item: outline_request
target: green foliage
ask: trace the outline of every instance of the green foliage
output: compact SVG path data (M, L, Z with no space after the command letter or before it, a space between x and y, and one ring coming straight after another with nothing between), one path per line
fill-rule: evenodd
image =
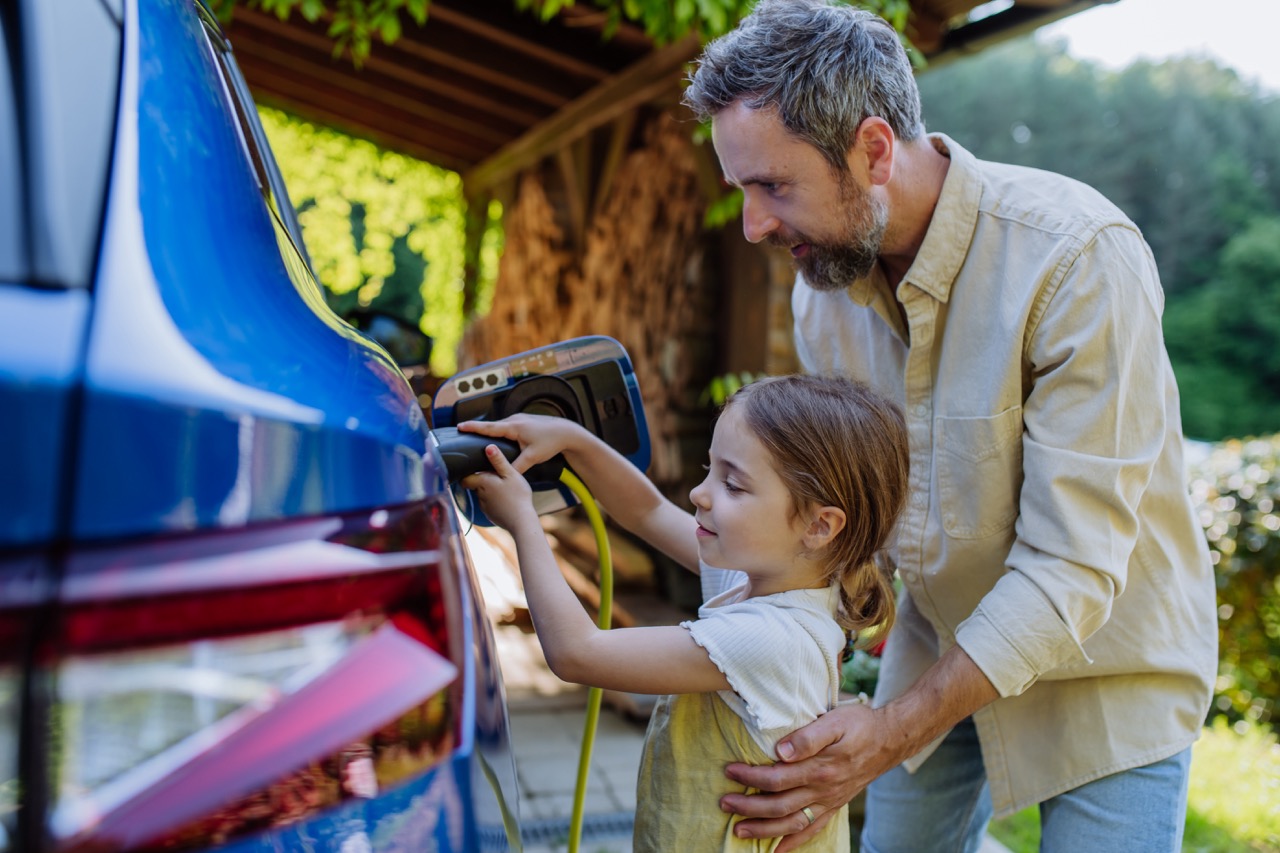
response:
M1275 736L1263 727L1245 724L1230 727L1221 719L1204 729L1201 738L1193 747L1186 823L1182 849L1183 853L1252 853L1280 850L1280 749ZM990 833L1013 853L1035 853L1039 850L1040 830L1038 807L1031 807L1007 818L992 822Z
M1189 794L1190 805L1185 849L1223 851L1280 850L1280 746L1274 733L1261 726L1242 724L1231 726L1222 718L1206 728L1194 748ZM1234 846L1220 846L1218 840L1223 835L1229 836Z
M994 821L989 825L988 832L1013 853L1039 853L1040 825L1038 807L1032 806L1005 818Z
M1195 436L1249 435L1270 432L1280 426L1280 335L1280 222L1280 217L1257 217L1230 240L1219 255L1219 264L1207 286L1169 304L1165 316L1166 338L1182 392L1184 430Z
M649 37L661 45L677 40L692 31L705 40L726 33L748 10L755 0L594 0L594 5L605 10L608 16L608 24L605 31L606 37L611 35L624 20L640 25ZM573 0L550 0L560 5L573 5ZM518 0L526 4L537 0Z
M1156 64L1140 61L1117 73L1068 55L1065 43L1045 43L1028 38L988 49L969 59L923 72L919 78L925 118L931 129L947 133L982 158L1054 170L1078 178L1101 191L1134 219L1153 248L1167 293L1176 296L1202 285L1217 265L1217 253L1253 217L1280 213L1280 98L1265 95L1230 71L1206 60L1182 59Z
M431 368L436 375L450 376L456 368L456 352L462 330L465 203L458 174L379 148L372 144L264 107L259 112L299 216L316 275L325 286L330 305L340 315L358 306L386 310L417 324L435 340ZM482 247L483 280L491 291L501 237L490 233Z
M849 660L843 663L841 669L841 682L840 689L846 693L873 695L878 678L881 660L879 656L873 655L862 649L855 649Z
M230 19L234 5L238 2L273 13L281 20L286 20L295 10L306 20L313 23L324 17L329 19L328 35L335 40L334 57L348 53L358 66L368 55L375 37L387 44L393 43L401 36L403 28L402 15L421 26L426 23L429 0L211 0L211 6L216 14L225 21Z
M745 371L735 373L729 373L714 377L700 395L699 400L700 405L718 408L724 405L730 396L740 388L764 376L766 374L755 374Z
M375 38L390 45L402 35L405 17L420 26L426 23L429 13L429 0L211 0L212 9L223 21L230 20L234 6L238 3L273 13L284 21L295 11L310 23L328 18L328 35L335 41L334 56L348 54L357 66L367 57ZM638 25L659 45L677 40L692 32L705 41L728 32L754 6L755 0L589 0L607 14L604 36L610 38L624 21ZM910 11L909 0L866 0L854 4L877 13L891 22L900 33L904 30ZM536 14L542 21L549 21L564 8L575 5L575 0L512 0L515 8ZM922 63L918 53L912 51L913 62Z
M1098 189L1136 221L1155 254L1166 295L1165 334L1180 387L1185 432L1205 441L1280 430L1280 287L1280 108L1280 99L1241 81L1235 73L1205 60L1183 59L1157 64L1141 61L1117 73L1070 57L1063 43L1043 43L1029 38L991 48L969 59L919 74L925 118L932 129L947 133L982 158L1052 170L1073 176Z
M745 198L741 188L734 188L708 205L703 218L703 226L708 229L717 229L736 221L743 211Z
M1219 671L1214 712L1234 721L1272 722L1280 696L1280 433L1267 438L1223 442L1193 470L1191 489L1208 540L1217 575L1219 614Z

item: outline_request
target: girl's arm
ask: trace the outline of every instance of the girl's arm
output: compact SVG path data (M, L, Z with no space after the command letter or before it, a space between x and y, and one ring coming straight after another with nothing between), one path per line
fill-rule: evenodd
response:
M534 626L550 668L561 680L609 689L640 693L689 693L731 689L725 677L684 627L670 626L601 630L595 625L565 581L546 540L545 534L530 501L530 487L495 447L486 451L495 472L475 474L463 481L464 486L476 492L486 516L512 533L517 548L519 565ZM624 458L623 465L635 470Z
M521 453L513 462L514 471L522 472L563 452L568 464L584 483L611 518L691 571L699 572L695 519L691 513L678 507L662 495L648 478L624 457L576 422L558 417L521 414L498 421L471 421L458 425L461 431L514 440L521 445Z

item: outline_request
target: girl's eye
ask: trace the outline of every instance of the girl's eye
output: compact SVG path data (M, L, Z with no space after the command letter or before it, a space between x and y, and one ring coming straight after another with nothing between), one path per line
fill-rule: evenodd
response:
M745 491L729 480L724 480L723 484L727 492L731 494L736 494Z

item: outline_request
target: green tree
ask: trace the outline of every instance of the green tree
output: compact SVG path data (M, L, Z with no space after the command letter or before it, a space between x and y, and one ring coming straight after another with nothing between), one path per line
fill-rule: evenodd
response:
M1247 436L1274 432L1280 425L1280 317L1280 217L1257 218L1225 246L1211 284L1185 298L1169 303L1165 317L1166 337L1183 399L1184 430L1192 436L1215 438L1226 435Z
M1203 60L1184 59L1162 63L1138 62L1117 73L1070 57L1064 43L1022 39L919 75L925 118L931 129L945 132L983 158L1052 170L1078 178L1101 191L1136 221L1156 256L1167 298L1164 331L1180 384L1184 425L1188 434L1208 440L1274 431L1280 427L1280 375L1275 373L1276 340L1280 340L1280 312L1273 296L1280 279L1273 252L1280 243L1270 222L1280 214L1280 98L1244 84L1234 72Z
M274 109L262 108L259 113L295 205L317 277L324 285L332 308L341 315L356 307L381 309L415 323L435 340L431 368L436 375L450 376L456 368L456 352L462 330L464 199L458 174L378 147L371 143L297 119ZM501 240L496 228L490 228L482 254L482 289L492 287ZM501 212L497 207L488 213L492 222Z
M1160 63L1138 62L1117 73L1069 56L1064 42L1043 42L1029 38L992 48L965 60L922 72L919 78L926 122L984 158L1057 171L1091 184L1114 202L1138 224L1155 253L1166 292L1175 297L1204 285L1216 269L1218 252L1252 217L1280 213L1280 100L1243 82L1235 72L1205 60L1183 59Z

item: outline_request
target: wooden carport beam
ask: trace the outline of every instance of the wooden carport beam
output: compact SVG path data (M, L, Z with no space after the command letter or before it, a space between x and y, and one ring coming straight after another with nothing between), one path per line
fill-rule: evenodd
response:
M974 54L986 47L1033 31L1049 24L1098 6L1115 4L1119 0L1069 0L1059 3L1029 0L1004 11L946 33L938 43L925 50L929 53L928 68L937 68L957 59Z
M684 65L695 58L701 46L696 35L690 35L643 58L619 74L601 83L463 175L463 180L468 192L478 193L530 166L581 138L591 131L652 100L678 85Z

